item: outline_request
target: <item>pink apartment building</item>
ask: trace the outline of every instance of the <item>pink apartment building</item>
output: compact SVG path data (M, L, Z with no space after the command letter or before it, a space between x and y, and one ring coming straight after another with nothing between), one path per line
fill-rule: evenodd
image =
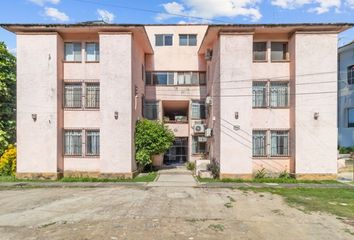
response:
M333 179L337 173L337 34L349 28L351 24L295 24L215 25L150 25L102 24L93 22L85 24L6 24L1 26L17 35L17 138L18 154L17 177L22 178L56 178L60 175L73 176L81 175L107 177L132 177L136 170L134 144L134 132L136 120L143 118L162 120L175 134L176 140L173 146L164 156L164 164L179 164L204 158L219 164L221 178L249 178L257 171L264 168L270 173L289 172L300 178Z

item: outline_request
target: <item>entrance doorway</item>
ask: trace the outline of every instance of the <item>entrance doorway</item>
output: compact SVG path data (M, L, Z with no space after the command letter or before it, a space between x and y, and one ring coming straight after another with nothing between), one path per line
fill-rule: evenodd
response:
M168 165L175 164L182 164L186 162L187 161L188 151L188 138L186 137L176 137L174 142L171 148L165 153L164 158L164 164Z

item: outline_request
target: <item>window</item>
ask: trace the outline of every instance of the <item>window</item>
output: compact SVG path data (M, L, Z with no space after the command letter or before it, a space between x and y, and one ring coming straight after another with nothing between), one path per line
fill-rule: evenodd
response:
M100 91L99 84L97 83L87 83L86 86L86 108L99 108L100 100Z
M253 131L253 136L252 134L253 140L252 148L253 152L253 156L257 157L258 156L265 156L267 155L266 148L266 131Z
M183 34L179 35L179 45L182 46L196 46L197 44L197 35L195 34Z
M206 115L205 101L192 101L192 119L205 119Z
M158 109L159 105L157 101L144 101L143 112L143 116L148 119L150 120L154 120L158 119Z
M252 98L253 96L252 103L253 107L256 108L267 107L267 99L266 101L267 95L267 82L253 82L252 91Z
M288 43L284 42L272 42L271 45L271 60L274 61L282 61L289 60L288 47Z
M192 154L202 154L206 152L206 142L203 140L202 142L201 140L206 137L202 136L192 136Z
M86 133L86 154L89 155L99 155L100 153L100 132L97 130L87 130Z
M204 72L146 72L146 85L206 85L206 73Z
M82 83L78 84L66 83L64 86L64 107L67 108L81 108L82 106Z
M65 43L64 45L64 49L65 61L80 61L81 63L81 43Z
M289 135L288 131L271 131L271 156L288 156L289 154Z
M64 154L67 155L82 155L82 131L80 130L66 130L64 133Z
M156 35L155 36L155 46L172 46L173 44L173 35L171 34L158 34Z
M288 107L288 98L289 100L288 91L288 83L272 82L270 84L270 106L273 107Z
M99 61L99 44L97 43L86 43L86 61L90 62Z
M254 42L253 45L253 60L256 61L266 61L267 59L267 42Z
M348 127L350 128L354 127L354 108L349 108L348 111Z
M347 68L347 81L349 85L350 85L354 84L354 65L350 66Z

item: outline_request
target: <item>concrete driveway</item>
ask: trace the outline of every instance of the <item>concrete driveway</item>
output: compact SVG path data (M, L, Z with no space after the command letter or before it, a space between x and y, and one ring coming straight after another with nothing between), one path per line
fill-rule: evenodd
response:
M288 207L279 196L268 194L262 194L229 189L163 186L159 187L133 186L118 186L106 188L40 188L17 190L0 190L0 239L106 239L110 240L121 239L245 239L345 239L354 239L346 230L354 231L353 227L343 223L334 216L314 213L308 214L296 209Z

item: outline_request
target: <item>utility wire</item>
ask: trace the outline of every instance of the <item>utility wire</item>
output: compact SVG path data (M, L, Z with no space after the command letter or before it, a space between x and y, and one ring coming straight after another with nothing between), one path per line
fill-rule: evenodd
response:
M203 20L231 24L231 22L224 21L219 19L214 19L206 18L190 15L180 14L176 14L158 11L156 10L141 8L127 6L118 4L106 3L99 2L88 0L71 0L74 1L90 4L105 6L109 6L110 7L124 9L136 11L153 13L158 14L162 14L171 16L180 17L186 18Z

